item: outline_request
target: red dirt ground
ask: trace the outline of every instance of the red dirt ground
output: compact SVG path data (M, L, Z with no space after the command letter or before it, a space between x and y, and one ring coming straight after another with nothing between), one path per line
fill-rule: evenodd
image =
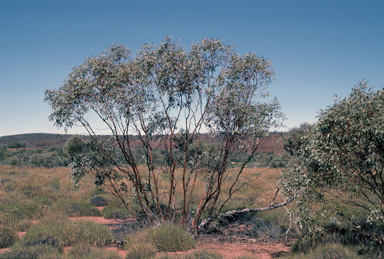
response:
M247 242L224 242L212 240L197 240L197 249L205 249L215 251L222 254L226 258L236 258L240 256L250 256L262 259L269 259L276 258L283 254L289 253L291 248L280 243L257 243L251 240ZM124 224L124 220L107 219L100 217L69 217L70 220L89 220L106 225L113 230ZM112 244L104 248L107 249L116 251L123 258L125 258L127 253L120 247L118 247L114 244ZM169 253L170 254L184 254L192 251ZM27 232L17 232L18 236L21 237ZM4 252L9 250L9 247L4 249L0 249L0 253ZM66 252L71 248L69 247L64 248L64 252ZM164 252L159 252L157 255L159 256L165 254Z

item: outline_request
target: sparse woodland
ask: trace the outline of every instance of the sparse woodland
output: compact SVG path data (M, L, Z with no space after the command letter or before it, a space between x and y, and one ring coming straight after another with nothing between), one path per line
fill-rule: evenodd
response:
M253 54L239 55L233 48L216 39L206 39L187 48L168 37L158 45L146 44L135 54L123 45L113 45L99 56L86 59L82 65L74 67L62 86L55 90L46 90L44 100L53 108L49 119L57 126L67 129L75 125L82 125L89 135L60 136L55 146L54 137L47 137L46 146L38 145L40 136L30 135L30 143L21 136L0 137L0 247L10 249L0 252L0 258L122 258L105 248L118 243L126 258L224 258L221 252L195 248L217 240L221 242L261 242L280 243L284 248L274 254L288 253L283 258L380 258L383 251L384 233L384 113L384 89L371 89L364 80L360 82L347 97L335 99L333 104L320 112L316 124L305 123L284 133L271 133L270 129L283 126L284 116L277 98L271 98L267 91L275 76L270 60ZM96 223L74 219L91 216L120 221L118 230ZM99 119L110 132L102 137L88 118L89 114ZM272 139L286 150L278 154L268 151L266 143ZM230 258L254 258L252 254L244 254L249 257L235 255ZM169 252L185 251L177 256Z

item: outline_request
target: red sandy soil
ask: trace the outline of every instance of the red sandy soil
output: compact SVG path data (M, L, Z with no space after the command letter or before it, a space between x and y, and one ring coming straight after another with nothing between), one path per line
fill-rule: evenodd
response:
M258 243L250 241L246 242L238 242L234 243L217 241L213 240L197 240L197 249L203 249L215 251L222 254L226 258L236 258L240 256L251 256L257 258L263 259L267 259L276 258L283 254L289 253L291 248L280 243ZM90 220L98 223L105 224L112 230L118 228L118 226L124 223L124 220L106 219L102 217L69 217L70 220ZM110 245L103 248L104 249L116 251L122 258L125 258L127 253L121 247L117 247L115 243ZM186 252L182 252L168 253L171 254L178 254L180 255L194 251L192 250ZM9 248L0 249L0 253L7 252ZM27 232L17 232L18 236L21 237ZM64 253L69 252L67 251L71 248L69 247L64 248ZM165 254L164 252L159 252L158 256Z

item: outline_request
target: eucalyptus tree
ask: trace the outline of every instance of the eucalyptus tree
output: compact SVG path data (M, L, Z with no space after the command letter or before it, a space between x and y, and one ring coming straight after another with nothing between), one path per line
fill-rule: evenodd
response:
M270 60L251 53L244 55L237 54L233 48L216 39L204 39L201 43L192 44L188 50L168 37L158 45L146 44L133 56L128 48L122 45L114 45L97 57L89 57L82 65L73 68L63 85L58 90L46 90L45 99L53 110L49 118L57 126L67 129L76 124L82 125L92 138L70 166L72 168L71 175L77 183L84 174L91 172L95 173L97 185L107 185L113 194L121 199L126 209L136 217L143 214L152 221L157 217L163 221L181 210L181 224L196 229L204 210L211 218L220 213L231 197L240 183L240 177L246 165L254 155L263 137L271 127L279 127L284 116L280 111L280 106L276 98L262 102L263 98L268 97L267 87L275 78ZM221 140L220 148L214 148L214 154L195 154L199 147L201 132L208 132ZM107 140L99 136L87 118L89 112L94 112L110 131L111 138ZM240 147L248 153L247 157L236 172L228 170L228 156ZM203 194L195 200L194 187L200 175L199 170L204 172L205 189ZM139 164L134 156L138 148L145 153L146 169L139 168ZM154 150L159 148L163 150L163 163L158 167L154 162ZM163 174L169 178L165 193L159 186L159 179ZM119 163L115 158L117 152L124 156L124 163ZM229 189L223 190L224 181L232 180ZM212 156L209 164L203 156ZM192 150L195 155L187 155Z
M384 222L384 116L383 112L384 104L384 88L376 91L367 86L366 82L362 81L353 89L351 94L343 99L336 99L333 105L320 112L318 122L300 139L300 149L297 160L286 168L281 183L286 195L296 198L300 211L298 221L299 225L307 231L312 232L323 229L324 224L332 223L357 230L361 229L361 224L367 221L373 224Z

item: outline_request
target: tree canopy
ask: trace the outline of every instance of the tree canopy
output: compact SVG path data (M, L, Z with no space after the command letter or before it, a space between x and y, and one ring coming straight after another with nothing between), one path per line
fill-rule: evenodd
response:
M383 127L384 119L383 109L384 101L384 88L376 91L369 87L366 82L362 81L353 89L351 94L343 99L339 98L327 109L320 112L319 119L312 131L308 131L300 140L301 148L297 154L298 158L285 169L281 183L287 196L295 197L300 209L298 223L305 229L312 232L320 229L325 224L331 223L358 229L361 224L368 221L372 223L383 222L384 216L384 131Z
M52 108L50 119L55 125L66 129L76 124L82 125L92 137L92 141L74 161L71 165L73 177L78 181L85 173L94 172L99 185L108 185L112 193L122 199L126 208L135 216L139 215L133 203L138 203L142 212L151 220L157 215L163 220L169 217L176 200L182 197L177 209L182 211L181 223L187 226L187 222L196 228L203 211L207 211L209 216L219 213L233 194L245 166L254 155L263 137L271 127L279 127L284 116L280 111L280 106L276 98L269 101L260 101L268 95L267 86L274 81L275 75L270 60L252 53L241 55L235 52L233 48L216 39L204 39L201 43L192 44L188 50L168 37L158 45L146 44L133 56L128 48L122 45L114 45L97 57L90 57L81 65L73 68L63 85L58 90L45 90L45 100ZM202 159L196 152L200 146L199 133L208 131L221 139L221 146L215 149L214 163ZM231 178L226 177L229 173L227 167L229 155L241 147L248 154L241 167ZM214 164L214 168L205 172L206 190L196 201L192 201L193 188L202 166ZM105 141L97 135L87 116L91 112L95 113L110 131L111 137L110 141ZM158 178L161 171L169 176L169 184L167 193L159 193ZM141 170L134 154L138 146L144 151L146 162L146 173ZM164 150L164 162L160 171L154 162L154 149L159 147ZM224 195L222 187L224 182L229 179L233 181L232 186ZM115 159L118 153L124 157L124 163L120 163ZM176 184L181 184L182 193L176 194ZM132 135L138 136L140 140L133 145ZM180 174L176 172L178 167L182 168ZM134 194L129 196L123 193Z

